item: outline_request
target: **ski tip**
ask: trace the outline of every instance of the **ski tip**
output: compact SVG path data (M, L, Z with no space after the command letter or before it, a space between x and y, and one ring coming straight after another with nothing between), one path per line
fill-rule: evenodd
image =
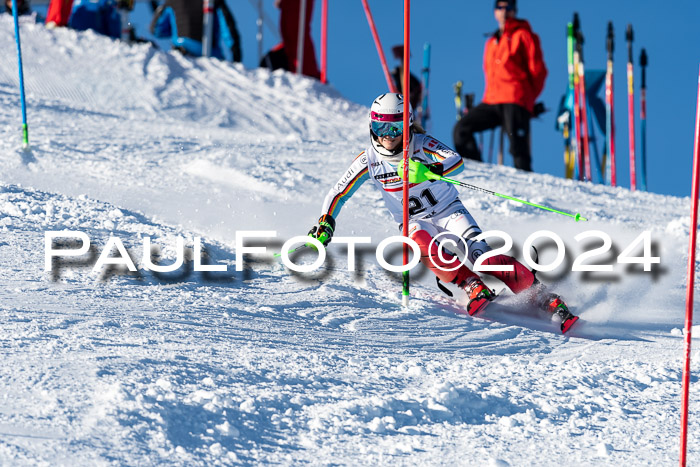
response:
M577 316L573 316L561 322L561 329L562 333L565 333L578 321L579 317Z

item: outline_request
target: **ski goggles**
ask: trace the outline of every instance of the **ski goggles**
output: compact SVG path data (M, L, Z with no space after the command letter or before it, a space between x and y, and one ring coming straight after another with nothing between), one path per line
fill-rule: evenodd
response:
M371 131L378 137L390 137L394 138L399 136L403 134L403 121L395 122L389 122L371 121Z

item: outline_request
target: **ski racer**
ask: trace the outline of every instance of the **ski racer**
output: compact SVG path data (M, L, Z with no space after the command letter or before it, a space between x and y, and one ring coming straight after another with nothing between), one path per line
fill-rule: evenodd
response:
M422 263L436 275L439 281L455 284L466 291L469 298L468 310L472 315L474 307L483 305L496 296L466 264L459 265L459 257L444 250L438 255L439 245L433 238L442 233L455 239L456 248L472 265L483 252L492 250L485 241L475 239L482 231L472 216L462 203L454 186L443 181L428 180L423 171L428 171L441 175L453 175L462 171L464 166L460 155L427 134L413 118L413 111L409 103L409 150L411 155L409 184L409 235L420 247ZM377 97L371 105L369 122L370 146L358 155L340 179L329 191L325 198L318 224L310 230L309 235L319 240L325 246L330 242L336 227L335 219L344 204L361 185L369 179L379 188L389 211L402 230L403 123L404 101L402 94L386 93ZM513 271L484 271L504 282L513 293L528 292L530 300L540 308L558 314L562 321L561 329L564 333L576 320L560 297L547 291L530 270L512 257L500 254L489 258L482 264L513 266Z

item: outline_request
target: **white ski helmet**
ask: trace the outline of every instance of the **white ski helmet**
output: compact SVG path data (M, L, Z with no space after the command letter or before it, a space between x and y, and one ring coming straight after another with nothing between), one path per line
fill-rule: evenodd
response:
M370 131L374 148L382 155L387 156L395 156L403 150L400 144L393 152L385 148L378 142L377 138L383 136L398 136L403 134L403 123L404 99L402 95L397 93L386 93L377 97L373 102L370 109ZM409 102L409 114L408 119L410 136L410 128L413 123L413 110Z

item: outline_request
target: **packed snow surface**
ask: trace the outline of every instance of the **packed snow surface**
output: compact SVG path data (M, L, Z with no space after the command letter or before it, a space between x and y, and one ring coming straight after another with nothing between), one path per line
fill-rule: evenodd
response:
M22 41L31 151L21 151L17 65L11 19L0 17L0 357L0 465L228 465L237 463L407 465L671 465L678 460L689 200L601 186L469 162L458 180L587 217L587 223L465 189L461 198L484 230L502 230L514 238L512 253L522 258L525 239L543 229L562 239L566 254L560 267L537 276L564 297L581 320L565 337L556 323L507 291L478 318L463 315L463 297L447 298L424 269L413 270L409 308L401 308L400 277L379 267L374 255L378 242L399 232L382 205L379 193L368 185L357 192L338 217L337 236L370 236L373 242L358 252L358 271L348 272L347 248L331 243L325 265L311 273L294 273L272 256L288 238L306 233L317 221L323 196L367 142L367 108L344 100L334 88L297 76L204 59L193 60L144 45L129 46L92 34L22 25ZM66 230L83 232L92 244L86 255L55 260L45 272L45 233ZM648 231L650 256L660 257L660 265L620 264L617 257ZM692 377L689 465L699 462L698 381ZM276 231L276 237L247 240L268 251L238 256L237 232ZM610 272L572 272L578 257L603 245L607 235L612 245L581 264L613 266ZM539 236L540 262L551 263L558 253L553 241ZM129 254L123 265L110 265L122 243ZM78 248L80 240L65 238L53 248ZM294 257L299 264L312 263L316 256L308 252ZM181 260L183 264L170 273L154 270ZM197 271L200 262L226 271ZM643 255L643 240L627 256ZM575 238L588 230L602 232L591 238Z

